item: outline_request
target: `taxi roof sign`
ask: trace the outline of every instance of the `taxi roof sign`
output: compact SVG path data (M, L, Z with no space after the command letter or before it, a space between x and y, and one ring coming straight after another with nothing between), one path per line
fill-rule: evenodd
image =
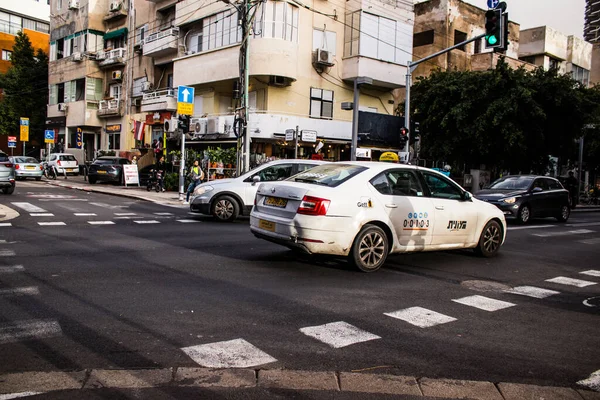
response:
M380 162L388 162L399 163L399 157L396 153L392 152L385 152L383 153L382 153L379 159Z

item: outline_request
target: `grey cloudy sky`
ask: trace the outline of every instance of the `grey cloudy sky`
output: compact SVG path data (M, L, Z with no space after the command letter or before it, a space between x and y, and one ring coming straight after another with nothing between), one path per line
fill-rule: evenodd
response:
M546 25L568 35L575 35L579 37L583 37L585 0L506 0L508 7L509 16L510 20L520 24L523 29ZM481 8L487 9L487 0L464 0Z

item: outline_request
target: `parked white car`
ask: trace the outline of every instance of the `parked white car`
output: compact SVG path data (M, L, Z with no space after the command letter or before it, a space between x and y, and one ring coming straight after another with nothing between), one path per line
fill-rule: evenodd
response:
M323 254L348 257L361 271L370 272L378 270L385 262L389 253L472 248L485 257L495 256L506 238L506 224L504 215L497 207L474 198L451 179L433 170L407 165L371 162L340 162L319 166L284 181L260 184L250 219L252 233L257 237L313 254Z
M233 221L240 215L248 215L251 211L259 182L267 182L283 180L303 171L324 163L324 161L295 159L293 160L277 160L262 165L236 178L215 180L201 184L196 188L190 201L190 211L213 216L220 221Z
M67 174L71 174L77 176L79 173L79 168L78 163L74 155L67 153L53 153L49 155L48 166L52 166L56 169L57 174L62 175L66 172Z

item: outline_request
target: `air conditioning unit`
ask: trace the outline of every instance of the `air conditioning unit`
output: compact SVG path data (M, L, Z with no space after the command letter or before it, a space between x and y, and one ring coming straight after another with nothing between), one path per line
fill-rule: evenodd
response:
M203 135L207 133L207 129L208 119L206 118L191 118L190 123L190 131L194 133L194 137L195 136Z
M274 86L282 87L291 85L288 79L282 76L271 76L270 80L270 84Z
M58 103L58 111L65 112L67 111L68 107L69 106L65 103Z
M139 107L141 106L141 100L143 99L139 98L136 98L132 99L132 106Z
M95 58L97 61L101 61L106 59L106 52L104 51L98 51L96 54Z
M71 9L79 9L79 0L70 0L68 8Z
M326 50L322 49L317 49L316 52L316 58L315 63L318 65L323 66L330 67L334 65L333 59L333 55L332 53Z
M121 80L122 78L122 71L120 70L114 70L116 71L112 71L112 79L115 80Z
M83 56L82 53L78 52L76 52L72 54L72 61L74 61L78 62L83 60Z
M153 87L153 85L152 83L148 81L144 81L143 83L142 81L142 91L145 92L151 91Z
M117 1L114 1L110 3L110 7L109 8L110 12L114 12L119 10L121 6L121 3Z
M207 122L207 132L208 134L212 134L225 133L225 118L221 117L216 117L214 118L209 118Z
M164 128L165 132L176 132L178 129L178 118L173 118L169 119L166 119L164 122Z

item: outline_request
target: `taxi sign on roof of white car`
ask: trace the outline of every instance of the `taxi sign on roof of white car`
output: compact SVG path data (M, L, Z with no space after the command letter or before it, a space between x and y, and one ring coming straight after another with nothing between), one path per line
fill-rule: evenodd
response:
M506 236L506 223L503 213L496 207L476 199L448 177L433 170L414 166L374 162L338 162L318 166L282 181L261 183L258 189L250 220L252 233L257 237L312 254L324 254L346 257L363 272L372 272L382 267L390 253L473 248L484 257L495 257Z

